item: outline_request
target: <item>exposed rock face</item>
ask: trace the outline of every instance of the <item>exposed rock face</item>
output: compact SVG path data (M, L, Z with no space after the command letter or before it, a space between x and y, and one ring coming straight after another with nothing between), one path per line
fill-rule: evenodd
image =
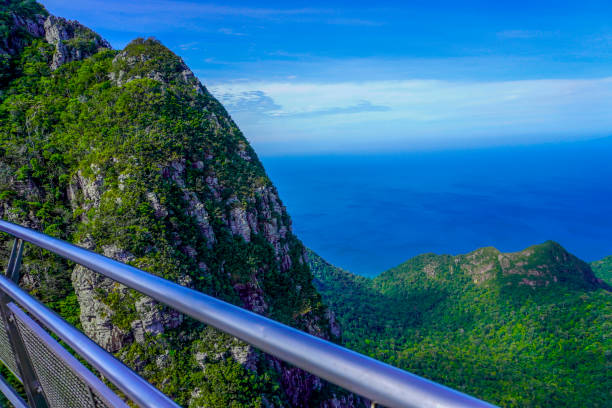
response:
M112 324L111 318L113 311L103 300L101 295L116 290L124 291L127 289L97 273L77 265L72 274L72 281L80 306L80 318L84 332L101 346L110 351L114 352L119 350L129 338L129 333ZM123 262L127 262L134 257L113 246L107 250L105 255L114 255L115 259Z
M184 317L176 311L162 307L159 303L146 296L130 297L128 288L84 267L77 265L72 272L72 281L80 306L80 318L84 332L101 346L112 352L118 351L124 346L134 340L141 342L145 340L145 334L157 335L163 333L166 328L178 328ZM110 306L107 298L111 293L123 300L128 308L132 306L126 302L133 301L133 309L134 318L130 323L130 328L122 327L113 322L117 311ZM106 246L103 251L105 256L126 263L134 259L133 255L122 250L115 246Z
M258 354L252 346L248 345L237 345L230 349L231 356L239 363L249 370L256 371L258 360Z
M334 313L331 309L327 309L326 316L328 320L329 321L331 334L337 338L341 338L341 330L340 326L336 320L336 317Z
M251 230L247 216L246 210L238 204L231 209L230 213L230 217L229 221L231 230L233 235L237 235L243 238L246 243L250 241ZM237 201L234 197L229 202L231 206Z
M557 243L550 241L543 244L534 246L515 253L502 253L494 248L483 248L466 255L456 257L454 261L473 278L474 284L484 284L496 278L506 280L509 284L524 285L534 288L540 286L548 286L554 283L583 286L589 288L604 287L603 282L597 279L589 265L569 253Z
M71 203L73 208L80 208L87 210L99 206L102 191L103 179L96 166L92 166L92 169L95 173L95 177L91 179L84 177L82 171L78 171L69 185L67 189L67 196ZM82 193L82 197L78 196Z
M301 407L307 406L314 390L319 390L322 386L321 380L317 377L310 374L298 368L292 367L286 367L282 372L282 382L284 386L288 391L287 393L292 406Z
M44 22L44 28L45 38L48 43L56 46L56 48L51 65L51 69L56 69L65 63L86 58L91 56L103 48L110 49L111 45L97 34L85 27L76 21L72 21L50 15Z
M162 61L159 57L143 52L136 52L127 48L118 54L113 62L118 69L111 73L111 78L115 84L120 86L137 79L148 78L157 81L162 84L167 85L174 83L180 83L186 85L197 93L202 94L208 93L192 72L179 57L171 61ZM162 68L159 65L170 63ZM136 42L140 41L144 44L144 40L136 40ZM142 70L143 66L147 66L147 69Z
M233 287L237 292L244 303L246 308L254 312L261 314L265 314L268 308L268 306L264 298L264 294L262 290L259 286L256 280L253 282L248 282L245 284L235 284Z
M50 66L54 70L65 63L86 58L105 48L110 49L110 44L94 32L77 22L47 14L41 8L41 14L27 15L21 15L15 12L10 13L13 20L10 34L0 40L0 54L16 55L29 43L28 36L35 38L43 38L50 44L56 47ZM26 34L19 35L19 31Z
M27 36L38 38L44 36L44 23L46 18L46 14L42 14L43 10L40 10L41 14L37 14L25 15L14 12L9 13L12 24L9 27L10 31L6 37L0 37L0 54L14 55L20 52L29 42ZM0 3L0 7L6 7L5 4Z
M161 175L170 179L181 189L186 206L186 213L195 219L201 233L206 239L206 246L211 247L216 241L215 234L210 222L211 219L205 208L204 204L200 198L195 192L188 189L184 179L185 164L184 161L174 161L167 167L162 170ZM166 216L168 211L150 198L156 211L156 214L162 218ZM149 197L155 193L149 192Z
M135 301L135 310L137 318L131 324L131 326L135 341L142 342L145 340L145 334L150 334L155 335L163 333L168 328L172 329L177 327L183 322L183 315L171 309L167 309L154 300L146 296L144 296Z

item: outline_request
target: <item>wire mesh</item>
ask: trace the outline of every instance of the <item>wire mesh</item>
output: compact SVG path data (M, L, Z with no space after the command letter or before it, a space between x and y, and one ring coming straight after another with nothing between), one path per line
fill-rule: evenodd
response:
M3 320L0 316L0 359L9 370L18 378L20 377L15 358Z
M35 371L48 403L51 408L110 408L119 406L128 407L113 394L114 398L108 398L112 391L63 348L57 342L26 314L14 304L10 306L16 319L18 328Z

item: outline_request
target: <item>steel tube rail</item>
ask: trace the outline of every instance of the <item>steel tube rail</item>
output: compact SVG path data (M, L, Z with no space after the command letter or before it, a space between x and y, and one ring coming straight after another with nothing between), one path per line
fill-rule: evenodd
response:
M18 306L11 301L7 306L13 314L17 318L44 343L46 347L60 359L70 370L90 387L95 389L97 393L109 403L113 408L129 408L127 404L122 400L111 390L104 385L101 380L84 366L71 354L64 348L49 334L32 319ZM130 370L126 366L125 369Z
M0 392L12 403L15 408L29 408L25 402L14 389L11 385L7 383L4 377L0 376Z
M100 372L141 407L154 408L178 408L179 406L117 359L55 313L20 288L10 280L0 274L0 289L57 335Z
M217 328L270 354L381 405L400 408L433 407L441 408L494 407L488 403L329 342L249 311L103 256L88 250L11 223L0 220L0 230L73 261L153 298L193 318ZM1 286L13 291L19 290L15 285L2 278ZM61 326L63 330L77 330L73 328Z

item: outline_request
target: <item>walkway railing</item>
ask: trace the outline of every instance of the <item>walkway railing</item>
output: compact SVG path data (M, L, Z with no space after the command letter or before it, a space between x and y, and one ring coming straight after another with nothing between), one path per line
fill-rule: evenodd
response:
M82 333L45 306L18 287L19 269L23 247L25 241L86 267L169 306L197 320L217 328L254 346L265 352L368 399L377 404L389 407L492 407L487 403L446 387L241 308L90 251L21 226L0 220L0 230L15 237L6 275L0 278L0 359L23 384L27 395L27 403L0 377L0 391L17 407L126 407L124 397L144 408L178 407L175 403ZM62 347L47 331L56 335L122 393L121 397Z

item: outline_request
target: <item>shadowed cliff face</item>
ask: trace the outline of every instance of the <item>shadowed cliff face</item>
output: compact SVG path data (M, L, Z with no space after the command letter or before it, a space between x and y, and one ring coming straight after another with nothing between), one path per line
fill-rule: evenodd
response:
M331 339L330 317L313 285L303 246L292 233L290 218L251 146L221 105L216 101L178 56L153 39L138 39L116 52L98 35L76 22L52 16L35 3L1 2L5 30L0 44L5 68L0 107L0 217L72 242L317 335ZM181 404L195 406L258 406L265 405L354 406L352 397L329 389L318 379L261 354L247 345L182 316L148 298L92 272L31 248L26 252L22 285L83 330L106 349L114 352ZM3 256L9 241L2 236Z

